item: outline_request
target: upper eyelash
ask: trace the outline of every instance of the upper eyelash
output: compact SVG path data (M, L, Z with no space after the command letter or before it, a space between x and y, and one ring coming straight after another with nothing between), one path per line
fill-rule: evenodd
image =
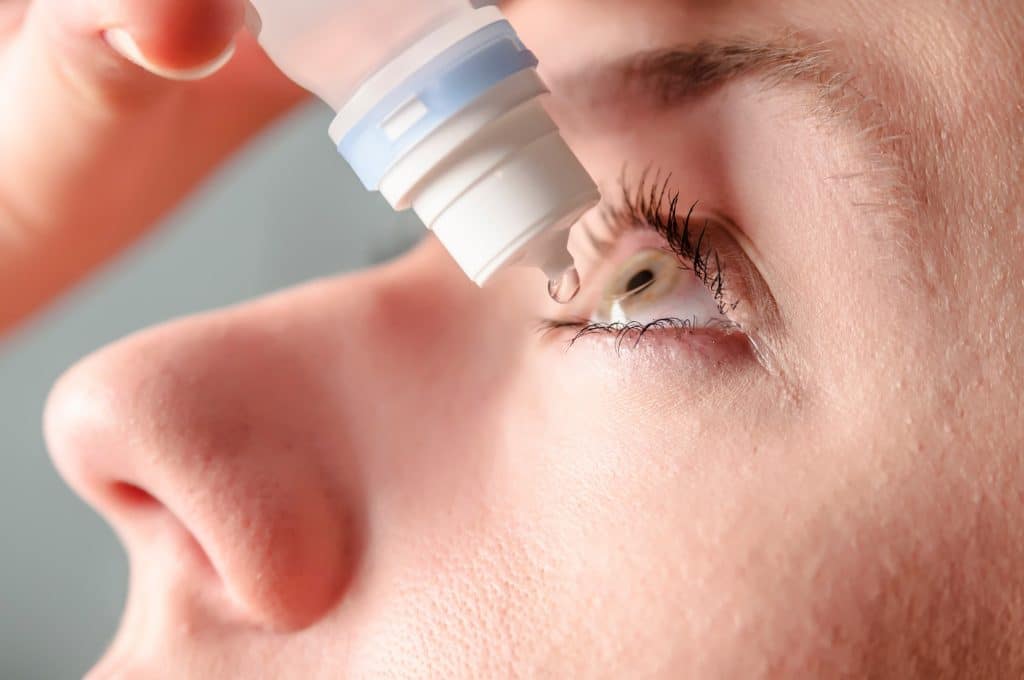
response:
M731 332L740 330L740 326L728 319L728 313L738 307L739 301L727 301L727 288L719 254L708 236L710 220L706 220L698 232L694 229L693 220L699 201L690 206L684 218L679 211L680 192L671 189L671 172L663 176L659 170L652 175L650 168L644 171L635 189L630 189L624 168L619 181L622 193L618 204L602 204L599 214L609 236L601 239L589 228L586 233L595 251L602 257L610 254L624 231L638 228L651 229L664 238L668 247L679 260L680 268L691 271L711 293L723 318L711 324L722 330ZM629 339L635 348L651 331L670 330L692 333L707 329L709 324L699 324L697 319L663 318L648 323L634 322L595 322L585 319L542 320L539 330L543 334L569 329L577 330L566 347L571 348L584 337L599 333L610 333L616 336L615 349L619 353Z
M622 197L618 205L607 204L600 210L601 218L612 235L611 243L597 244L600 250L608 250L625 229L640 226L652 229L664 238L669 248L680 258L682 267L692 272L712 294L721 314L725 315L738 306L739 302L727 300L725 277L718 252L708 238L708 220L696 233L693 228L693 216L700 201L693 203L680 223L680 192L670 189L672 175L668 172L663 179L660 171L656 171L652 177L649 167L641 176L635 190L629 189L624 168L620 181Z

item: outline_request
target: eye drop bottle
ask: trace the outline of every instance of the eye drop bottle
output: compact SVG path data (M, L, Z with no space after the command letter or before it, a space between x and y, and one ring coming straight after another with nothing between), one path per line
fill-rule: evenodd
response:
M507 265L539 266L552 282L552 296L565 299L574 296L578 283L567 248L569 228L600 199L596 187L541 104L547 90L537 71L538 63L493 2L466 0L249 0L247 23L270 57L286 75L322 99L337 112L328 134L369 191L378 190L397 211L412 208L474 282L481 286Z

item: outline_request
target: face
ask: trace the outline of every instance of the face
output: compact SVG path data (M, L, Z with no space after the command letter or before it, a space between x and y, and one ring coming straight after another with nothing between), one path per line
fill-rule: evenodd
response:
M86 360L60 381L47 412L47 429L57 466L72 486L114 525L132 558L132 581L122 629L95 676L244 677L894 677L1013 676L1024 672L1024 553L1020 409L1024 256L1020 243L1024 141L1024 13L1015 2L697 2L641 0L516 0L505 10L540 58L553 91L550 106L571 145L603 188L605 203L574 230L573 245L586 284L580 299L566 308L548 301L542 274L512 271L483 291L473 288L431 239L397 263L141 333Z

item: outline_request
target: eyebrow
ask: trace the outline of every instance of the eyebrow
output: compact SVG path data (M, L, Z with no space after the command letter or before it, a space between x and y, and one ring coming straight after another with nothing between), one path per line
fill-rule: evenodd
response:
M726 42L703 41L692 46L662 49L630 56L613 66L625 84L640 84L658 97L662 105L674 105L687 98L701 95L743 75L759 75L774 86L797 82L815 87L828 99L836 93L838 85L849 81L849 76L835 66L830 51L824 42L799 43L790 38L770 41L737 39Z
M799 38L794 33L780 33L777 37L765 39L737 38L721 41L702 41L696 44L654 49L593 66L581 72L557 80L558 86L570 93L600 90L603 98L618 99L626 95L646 99L659 108L670 108L684 105L744 76L758 77L768 88L809 88L816 96L815 112L830 120L839 117L858 123L858 127L881 126L876 112L869 111L876 102L864 96L853 87L854 75L840 65L833 48L825 41Z
M863 150L868 170L827 178L831 180L847 180L870 174L876 188L869 200L857 202L858 207L886 212L904 220L916 210L917 202L908 180L909 170L896 148L906 135L896 133L887 109L878 100L863 93L857 85L859 78L843 64L834 46L826 41L810 39L792 32L779 31L774 37L700 41L694 44L654 49L601 64L556 80L557 87L570 96L581 95L592 104L613 103L624 98L649 102L653 108L664 110L686 106L743 77L756 77L768 90L803 89L811 94L809 113L825 126L842 126Z

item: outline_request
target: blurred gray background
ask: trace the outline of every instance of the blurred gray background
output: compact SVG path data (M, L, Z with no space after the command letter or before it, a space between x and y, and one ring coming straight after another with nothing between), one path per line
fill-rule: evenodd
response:
M64 486L49 462L41 434L41 412L50 386L64 370L84 355L129 333L172 318L235 303L316 277L363 267L398 255L419 239L423 229L408 215L394 215L378 195L366 192L334 150L326 134L331 115L324 108L309 107L286 120L238 156L151 237L0 346L0 505L0 680L58 680L81 677L101 655L118 624L128 576L125 554L107 525Z

